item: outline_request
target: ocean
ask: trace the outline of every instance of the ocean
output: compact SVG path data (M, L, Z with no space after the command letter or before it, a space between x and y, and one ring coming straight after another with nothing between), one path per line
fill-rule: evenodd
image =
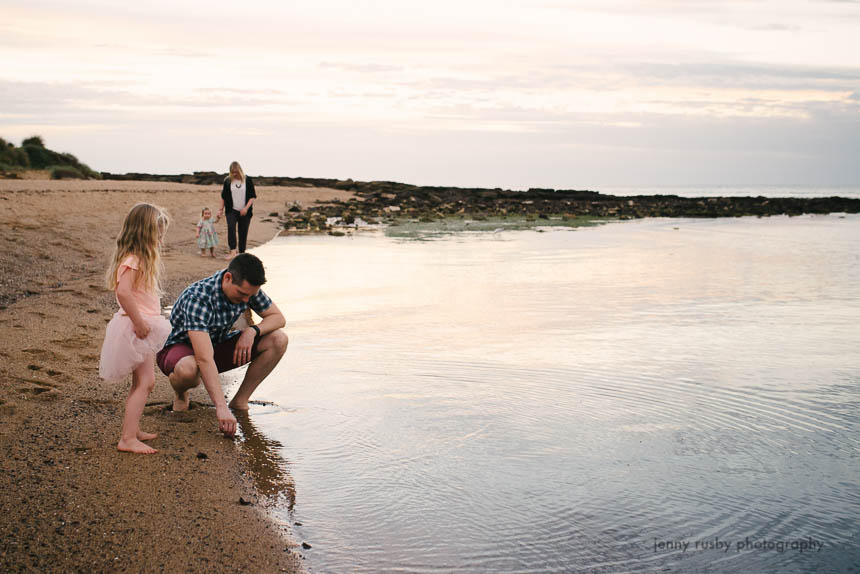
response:
M846 571L860 562L858 423L860 417L860 215L714 219L649 219L607 223L593 227L447 233L397 237L367 230L345 237L283 236L253 251L266 263L269 281L264 288L286 314L290 345L286 357L258 391L238 443L250 454L252 479L273 506L273 515L289 527L311 572L627 572Z

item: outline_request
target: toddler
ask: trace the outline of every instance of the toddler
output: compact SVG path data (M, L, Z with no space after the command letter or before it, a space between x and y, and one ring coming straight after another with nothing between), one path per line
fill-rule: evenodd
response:
M211 210L207 207L204 207L201 214L201 217L197 224L197 243L200 250L200 256L205 256L205 252L208 247L211 257L215 257L214 249L218 244L218 239L215 225L220 219L220 213L213 219Z

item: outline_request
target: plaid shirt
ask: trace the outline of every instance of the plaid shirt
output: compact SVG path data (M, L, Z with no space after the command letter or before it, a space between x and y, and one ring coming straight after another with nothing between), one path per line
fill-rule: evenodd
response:
M165 347L179 343L189 343L188 331L208 331L213 345L221 342L238 332L231 327L248 307L260 314L270 307L272 303L271 299L261 290L246 303L231 303L224 294L220 286L226 270L222 270L212 276L196 282L186 288L177 299L171 312L170 319L173 329L166 342Z

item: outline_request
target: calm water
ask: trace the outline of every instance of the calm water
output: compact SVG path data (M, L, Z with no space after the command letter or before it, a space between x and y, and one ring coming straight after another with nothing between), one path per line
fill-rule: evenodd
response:
M858 563L860 372L860 216L710 220L639 220L583 229L462 234L422 242L381 236L281 238L256 250L268 266L268 291L286 313L291 343L286 359L256 397L276 404L254 406L243 426L259 489L278 500L278 515L292 524L295 537L314 546L303 552L310 572L457 572L846 571Z
M676 195L682 197L741 197L746 196L755 197L759 196L770 197L790 197L807 198L836 196L850 198L860 198L860 187L856 186L762 186L714 185L689 185L685 186L653 186L599 187L595 189L605 194L621 196L658 194L665 195Z

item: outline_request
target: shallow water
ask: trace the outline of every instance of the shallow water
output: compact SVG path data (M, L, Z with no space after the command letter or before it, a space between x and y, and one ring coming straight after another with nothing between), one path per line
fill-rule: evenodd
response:
M291 342L287 357L255 397L276 404L254 406L244 426L248 448L256 452L259 489L278 500L278 513L312 549L303 551L310 572L480 572L759 571L802 572L846 570L858 562L860 354L860 216L712 220L640 220L579 229L456 234L419 242L376 235L281 238L254 251L267 263L270 294L286 314ZM729 550L695 547L697 541L729 543Z
M650 195L657 194L684 197L783 197L810 198L835 196L849 198L860 198L860 187L854 186L820 186L806 185L780 186L758 185L706 185L662 186L626 186L600 187L595 190L608 195L624 196L635 195Z

